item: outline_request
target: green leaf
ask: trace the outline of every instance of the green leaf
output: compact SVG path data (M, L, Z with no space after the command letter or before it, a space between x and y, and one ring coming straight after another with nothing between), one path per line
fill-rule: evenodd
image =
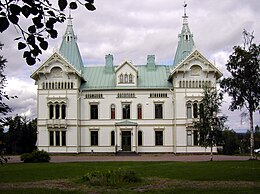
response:
M5 17L0 17L0 31L1 33L5 31L9 26L9 22L7 18Z
M26 46L27 45L21 42L19 42L18 45L18 50L21 50L25 48Z
M96 10L95 6L94 5L90 3L86 3L85 6L89 11L93 11Z
M27 56L26 59L27 64L31 66L35 64L36 62L35 58L31 57L32 56Z
M36 32L36 28L33 24L32 26L28 27L28 32L30 32L32 34Z
M21 11L21 7L16 4L11 4L9 8L11 13L15 15L19 15Z
M47 41L43 41L39 44L40 46L43 50L47 50L48 46L48 42Z
M8 15L8 16L9 22L10 20L13 24L17 24L19 20L19 19L16 15L10 14L12 15Z
M70 9L77 9L77 5L76 2L71 2L69 6L70 6Z
M67 0L59 0L58 3L60 10L62 11L66 8L68 3Z

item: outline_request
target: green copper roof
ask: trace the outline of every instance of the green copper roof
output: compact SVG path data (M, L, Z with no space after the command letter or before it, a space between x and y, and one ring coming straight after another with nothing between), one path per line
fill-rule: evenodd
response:
M63 39L60 47L59 52L63 57L67 59L69 63L73 65L77 70L81 70L83 68L83 64L81 56L77 43L77 38L75 34L74 33L71 19L73 18L69 17L68 19L68 23L66 31L63 37Z
M186 57L195 49L195 44L193 39L193 35L190 30L188 24L188 19L187 21L188 15L187 17L186 14L182 17L184 18L183 22L183 26L182 29L181 34L179 34L178 46L176 52L173 64L174 66L178 64Z
M116 75L115 71L107 71L105 66L91 67L84 67L82 76L87 81L81 85L81 89L91 90L108 89L136 89L140 88L144 89L153 88L170 88L172 87L172 83L168 81L169 71L170 66L156 65L153 71L146 65L141 65L139 66L134 66L137 68L138 74L137 86L116 86Z

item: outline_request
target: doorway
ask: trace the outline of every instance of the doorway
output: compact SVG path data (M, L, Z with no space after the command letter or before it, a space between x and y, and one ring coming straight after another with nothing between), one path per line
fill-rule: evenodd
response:
M122 143L121 141L122 145L121 143L122 147L122 151L131 151L131 131L122 131Z

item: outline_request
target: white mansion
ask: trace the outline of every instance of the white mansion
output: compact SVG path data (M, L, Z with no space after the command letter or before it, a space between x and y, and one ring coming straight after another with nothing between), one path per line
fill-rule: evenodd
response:
M197 113L203 90L203 86L207 84L214 87L218 79L222 76L221 72L196 49L192 34L189 28L186 13L183 17L183 23L174 60L173 66L155 64L155 55L148 55L146 64L140 65L125 61L117 65L113 65L113 55L105 55L105 66L90 67L84 66L73 30L72 22L70 18L59 51L53 53L31 76L38 86L37 99L37 115L38 121L37 128L38 132L37 141L38 149L53 153L115 153L119 151L129 151L139 153L197 153L210 152L198 144L199 132L193 128L193 120L198 117Z

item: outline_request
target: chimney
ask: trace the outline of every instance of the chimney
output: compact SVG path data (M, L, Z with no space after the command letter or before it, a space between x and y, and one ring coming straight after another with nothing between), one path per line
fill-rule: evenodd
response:
M109 54L105 56L105 66L106 72L113 72L114 71L113 62L113 55Z
M147 66L149 70L155 70L156 66L155 61L155 55L147 55Z

